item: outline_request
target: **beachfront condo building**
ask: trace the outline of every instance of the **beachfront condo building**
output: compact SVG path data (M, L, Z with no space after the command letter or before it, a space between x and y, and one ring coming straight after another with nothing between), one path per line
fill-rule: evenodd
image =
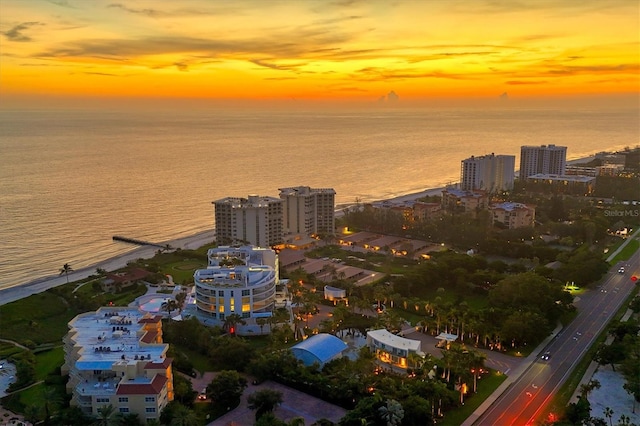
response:
M248 244L261 247L269 247L283 243L283 200L273 197L250 195L246 198L227 197L213 202L215 213L216 240L220 244Z
M532 146L521 146L519 177L521 181L533 175L540 174L544 174L565 175L566 163L566 154L567 148L563 146L558 146L551 144L550 145Z
M488 194L484 191L467 191L456 188L447 188L442 191L442 198L441 202L442 210L452 214L459 213L467 213L475 216L479 210L487 210L489 199Z
M533 227L535 222L535 208L534 206L513 202L502 202L504 203L495 204L489 207L492 219L492 225L507 229L515 229L523 227Z
M513 190L515 167L515 156L511 155L496 155L492 153L491 155L475 156L462 160L461 165L461 172L460 185L461 189L470 191L479 190L483 190L492 193Z
M64 346L64 364L61 372L70 376L65 389L71 394L71 405L77 406L86 414L97 416L100 408L111 405L118 414L137 414L142 421L158 420L162 410L174 397L172 367L172 360L166 357L169 345L162 342L162 326L161 317L142 312L136 308L122 307L102 307L96 311L79 314L68 323L69 331L63 340Z
M301 235L334 234L335 230L335 190L331 188L311 188L307 186L297 186L299 187L280 188L280 197L283 201L283 228L285 234Z
M269 327L264 325L259 319L267 320L272 314L276 298L276 287L279 283L279 268L277 254L271 249L252 246L233 247L222 246L208 250L208 268L196 270L194 274L195 290L194 306L188 306L183 315L194 315L206 325L226 327L231 325L226 321L229 316L235 314L243 321L234 325L235 330L226 330L241 335L258 335L269 331Z

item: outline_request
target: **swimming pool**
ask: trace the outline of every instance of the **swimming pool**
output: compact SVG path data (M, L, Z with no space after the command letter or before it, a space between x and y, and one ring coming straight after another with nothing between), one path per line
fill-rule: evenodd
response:
M141 310L152 313L159 313L162 309L162 305L166 302L173 299L166 297L152 297L144 302L140 302L139 306Z

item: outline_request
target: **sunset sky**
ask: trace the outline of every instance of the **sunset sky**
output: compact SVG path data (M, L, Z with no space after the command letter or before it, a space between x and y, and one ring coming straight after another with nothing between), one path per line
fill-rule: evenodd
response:
M638 0L302 0L248 0L226 1L202 0L0 0L0 100L8 101L44 97L105 97L334 100L343 99L378 101L393 90L403 101L445 97L497 97L506 92L510 99L549 96L637 94L639 90L640 8Z

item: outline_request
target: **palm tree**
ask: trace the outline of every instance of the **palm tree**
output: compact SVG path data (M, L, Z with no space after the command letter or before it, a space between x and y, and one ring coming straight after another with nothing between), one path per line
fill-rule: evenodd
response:
M239 324L245 325L246 323L243 318L239 315L234 313L235 314L231 314L226 317L223 326L223 330L224 330L232 334L235 334L236 325Z
M283 402L283 397L282 392L270 389L263 389L248 396L247 402L249 409L256 410L255 419L258 420L263 415L271 412Z
M404 416L404 410L401 404L398 401L391 399L386 400L386 405L381 406L378 411L382 420L386 422L387 426L393 426L400 425Z
M45 417L44 419L46 425L50 420L53 409L58 406L62 402L62 398L56 388L50 387L45 387L42 391L42 397L44 400L44 412Z
M175 297L180 313L182 312L187 295L185 292L179 292Z
M260 317L256 319L256 323L259 327L260 326L261 333L259 334L263 334L263 327L267 324L267 320L264 318Z
M614 413L614 411L609 407L605 407L604 415L609 419L610 426L612 426L612 417Z
M184 406L179 406L175 412L171 421L170 426L197 426L200 424L198 418L194 412Z
M61 269L59 270L60 274L58 275L66 275L66 280L68 284L69 282L68 274L74 271L73 270L73 269L69 263L65 263Z
M110 405L105 405L98 409L98 421L96 424L100 426L109 426L112 422L112 418L116 412L113 405L109 404Z
M601 385L599 381L595 379L591 379L588 383L584 384L579 387L580 392L583 399L588 400L588 397L591 392L596 389L600 389Z
M168 301L162 303L161 308L162 310L166 310L168 313L169 317L171 316L171 312L179 308L178 302L177 301L173 299L166 300Z

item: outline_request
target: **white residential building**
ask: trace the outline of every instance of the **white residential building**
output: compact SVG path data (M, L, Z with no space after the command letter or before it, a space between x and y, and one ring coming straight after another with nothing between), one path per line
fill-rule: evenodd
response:
M566 154L567 148L563 146L558 146L551 144L550 145L532 146L522 146L520 160L519 178L523 181L530 176L538 174L544 174L565 175L566 165Z
M297 186L299 187L280 188L280 199L284 201L283 210L284 234L311 235L322 233L333 234L335 231L335 190L331 188L311 188L307 186Z
M461 189L466 190L483 190L489 192L494 192L507 191L513 189L515 166L515 156L509 155L499 155L492 154L477 157L473 156L461 161Z
M408 339L391 333L385 329L380 329L376 330L371 330L367 332L366 341L371 352L373 352L378 360L395 367L405 369L409 367L409 355L413 353L421 357L425 356L421 349L421 342L418 340Z
M246 198L227 197L213 202L215 209L215 216L216 238L219 243L223 244L242 243L262 247L274 246L283 242L283 200L273 197L250 195Z
M236 334L255 335L268 331L268 326L260 325L258 318L267 318L271 316L276 302L276 288L279 283L279 272L278 258L274 250L250 246L236 247L222 246L208 250L209 266L205 269L196 270L194 274L195 290L195 306L188 306L182 314L187 315L191 314L207 325L216 325L223 326L227 317L233 314L239 315L246 324L237 324Z
M65 361L61 372L70 376L65 389L71 394L71 405L77 406L86 414L97 416L99 409L105 406L112 405L119 414L137 414L142 421L158 420L162 410L174 397L172 369L172 360L165 356L170 345L162 343L162 317L142 312L135 308L119 307L102 307L96 311L77 315L69 324L69 331L63 340Z

